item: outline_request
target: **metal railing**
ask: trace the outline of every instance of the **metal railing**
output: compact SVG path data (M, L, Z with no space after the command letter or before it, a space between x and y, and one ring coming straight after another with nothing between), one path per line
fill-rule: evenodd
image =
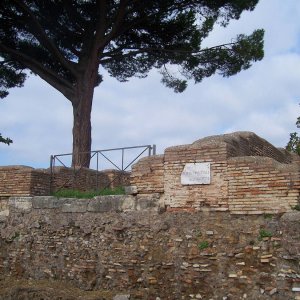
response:
M120 175L125 172L141 157L147 155L147 156L156 155L156 145L144 145L140 146L136 146L116 148L97 150L89 152L84 152L80 154L85 154L90 153L90 169L96 171L96 184L95 189L99 190L98 182L98 178L99 172L105 168L110 167L120 172ZM62 188L69 182L72 180L74 184L76 176L83 168L81 167L71 167L70 162L72 157L72 153L67 153L65 154L58 154L50 156L50 163L51 185L51 192L52 190L52 184L54 180L55 176L55 169L58 165L67 168L73 168L73 177L67 180L58 190ZM115 153L119 152L121 160L118 164L116 161L116 155L112 158L106 153ZM126 155L131 151L135 150L139 151L133 155L129 161L129 163L126 159ZM116 178L115 178L107 185L111 185ZM106 163L101 163L101 159L105 161ZM64 161L66 158L68 162ZM97 161L93 161L94 158Z

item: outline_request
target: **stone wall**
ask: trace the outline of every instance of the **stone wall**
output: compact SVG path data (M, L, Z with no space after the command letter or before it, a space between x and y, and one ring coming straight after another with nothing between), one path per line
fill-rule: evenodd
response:
M247 216L231 215L227 212L194 212L158 213L157 207L144 206L137 210L137 197L119 196L108 201L106 197L88 200L57 199L53 197L43 197L11 198L9 202L10 211L8 216L0 222L0 299L59 299L63 300L82 299L171 299L279 299L299 300L300 296L300 230L300 212L287 213L283 215ZM68 293L61 293L65 289L63 284L70 284L80 289L80 297L68 286ZM62 282L59 290L53 288L56 282ZM158 203L151 199L147 203ZM85 291L89 290L93 290L92 295ZM23 284L28 278L28 285Z
M199 140L189 145L177 146L166 149L163 156L140 161L133 167L133 172L131 176L131 185L135 187L135 191L142 194L156 192L160 193L162 201L168 209L174 211L178 210L199 211L229 211L233 214L252 214L277 213L289 211L300 202L300 161L299 156L290 153L282 149L278 149L263 139L250 132L237 132L235 133L209 137ZM210 163L210 184L183 184L180 178L187 163Z
M44 209L54 209L58 213L98 213L117 212L138 211L147 209L149 211L153 210L157 212L160 211L159 198L155 193L150 196L146 197L127 195L118 195L96 196L91 199L63 198L59 198L52 196L43 196L21 197L10 197L8 203L8 209L13 213L16 211L21 211L27 213L37 210Z

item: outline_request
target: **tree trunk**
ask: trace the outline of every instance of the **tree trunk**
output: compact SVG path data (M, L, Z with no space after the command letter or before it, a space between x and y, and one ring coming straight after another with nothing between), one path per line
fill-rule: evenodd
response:
M91 116L92 104L94 88L94 80L81 80L84 82L82 84L78 84L76 95L74 100L72 101L73 105L73 116L74 120L73 125L73 148L72 163L72 167L89 167L90 163L91 139Z

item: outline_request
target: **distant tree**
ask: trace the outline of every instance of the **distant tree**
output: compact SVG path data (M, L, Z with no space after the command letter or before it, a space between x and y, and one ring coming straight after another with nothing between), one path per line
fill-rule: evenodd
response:
M239 19L243 11L252 11L259 0L150 0L35 0L2 0L0 6L0 38L1 76L13 77L17 85L21 86L25 79L25 70L30 70L64 95L72 103L74 120L73 127L73 166L89 166L90 154L83 155L79 153L91 151L91 113L94 88L100 84L102 80L100 73L104 68L110 75L123 83L133 76L144 78L152 68L159 69L162 75L162 83L178 92L182 92L187 87L187 80L193 80L197 83L203 79L217 73L227 77L249 68L252 62L263 59L263 30L257 30L248 36L242 34L224 44L205 47L201 45L216 23L226 27L231 19ZM2 95L6 95L11 81L1 79Z
M2 137L2 135L0 132L0 143L3 143L9 145L10 143L14 143L13 142L10 138L6 138Z
M286 147L287 150L298 154L299 156L300 154L300 137L299 137L297 132L293 132L295 133L290 133L290 139ZM297 128L300 128L300 115L297 119L296 124Z

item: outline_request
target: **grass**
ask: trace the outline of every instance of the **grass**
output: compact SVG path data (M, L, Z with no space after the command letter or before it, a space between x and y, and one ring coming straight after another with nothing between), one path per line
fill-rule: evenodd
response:
M261 229L259 233L259 238L257 239L262 240L264 238L269 237L267 238L272 237L273 234L270 232L264 229Z
M294 210L300 211L300 205L297 205L292 208Z
M198 248L201 250L203 250L209 247L209 245L208 241L203 241L198 244Z
M263 215L265 219L272 219L273 217L273 215L271 214L265 214Z
M58 198L81 198L90 199L96 196L115 195L124 195L125 191L123 187L116 187L118 188L111 189L107 188L97 191L90 191L82 192L84 191L73 190L63 189L53 193L53 197L54 196Z

